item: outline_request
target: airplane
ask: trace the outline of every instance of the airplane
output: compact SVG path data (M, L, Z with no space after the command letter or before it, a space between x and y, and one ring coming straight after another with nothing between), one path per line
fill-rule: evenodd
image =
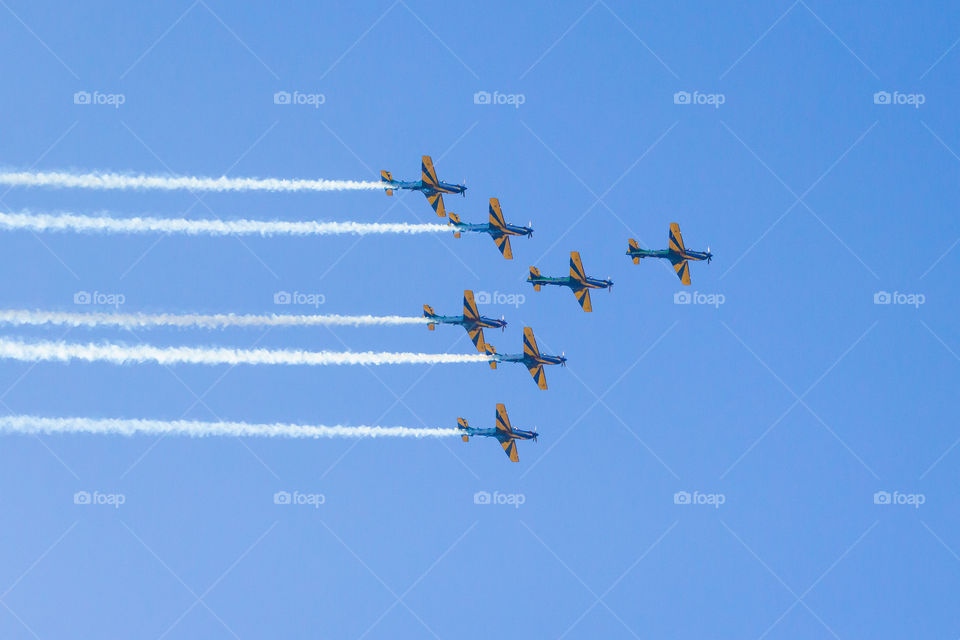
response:
M436 314L430 305L424 305L424 317L429 318L428 329L434 330L436 324L451 324L463 326L480 352L484 352L485 340L484 342L483 328L501 328L503 331L508 323L502 318L498 319L489 318L479 315L472 290L465 290L463 300L463 316L444 316Z
M528 369L540 389L547 390L547 384L542 365L558 365L565 366L567 360L564 355L558 356L543 355L539 352L531 327L525 327L523 344L524 348L523 354L498 354L492 345L485 344L484 351L492 358L489 364L492 369L496 369L499 362L516 362L524 364Z
M672 264L678 276L684 285L691 285L688 261L699 261L706 260L709 264L713 257L709 247L703 252L689 250L685 248L678 224L671 222L669 234L669 248L665 250L648 250L640 249L635 239L629 239L627 254L632 257L634 264L639 264L639 259L648 257L668 259Z
M458 430L462 432L462 441L468 442L470 436L479 437L477 436L493 437L498 440L511 461L519 462L517 451L516 440L532 440L536 442L539 434L535 431L516 429L512 428L504 404L500 403L496 407L496 427L491 429L479 429L470 427L464 418L458 418Z
M450 222L448 224L455 227L454 237L459 238L462 232L469 232L486 233L490 235L506 259L512 259L512 254L509 236L523 236L532 237L533 230L531 226L520 226L505 223L498 199L490 197L489 212L489 224L471 224L462 222L454 212L449 213Z
M422 171L421 180L408 182L394 180L391 173L385 170L381 170L381 182L386 183L385 191L387 196L392 196L394 189L417 190L423 193L439 217L445 217L446 214L442 194L461 194L465 196L466 186L438 181L431 157L424 155L422 159Z
M535 266L530 266L530 275L527 280L534 286L535 291L539 291L543 285L553 285L569 287L577 299L584 311L588 312L592 311L589 289L598 289L605 288L612 291L613 282L608 279L604 280L586 276L578 251L573 251L570 255L570 277L543 277Z

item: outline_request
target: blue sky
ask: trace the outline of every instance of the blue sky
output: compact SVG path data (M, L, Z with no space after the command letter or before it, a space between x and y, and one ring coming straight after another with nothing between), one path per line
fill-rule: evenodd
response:
M540 443L520 443L520 464L510 464L494 441L290 441L6 436L0 453L0 502L6 515L0 554L0 633L4 638L113 637L619 637L738 638L956 637L960 616L950 595L960 587L959 451L950 400L960 379L956 286L960 144L956 125L960 22L935 2L842 7L819 1L762 3L492 3L390 2L239 7L219 0L137 3L2 2L3 34L0 167L21 170L104 170L187 175L375 179L380 169L415 180L420 154L432 154L441 178L469 184L467 199L449 198L446 206L471 222L485 219L487 197L499 197L507 220L536 227L533 239L516 239L508 262L485 237L165 238L160 237L0 234L8 275L0 281L3 307L76 311L76 291L123 294L123 311L274 313L277 290L323 294L322 313L419 314L423 304L456 314L464 288L524 297L519 304L482 306L511 324L487 337L501 351L519 351L522 326L533 327L544 351L567 353L569 367L548 369L549 391L539 391L521 367L185 367L0 363L0 408L14 414L412 426L493 425L495 403L505 402L515 427L537 427ZM15 189L2 194L3 208L196 217L432 222L436 217L418 193L388 199L378 192L209 194ZM4 329L6 335L173 345L471 352L470 340L457 328L141 331ZM691 292L724 300L719 306L673 303L682 285L662 263L632 264L624 254L628 237L664 249L669 222L679 222L688 247L713 250L713 264L693 264ZM529 264L562 276L571 250L579 250L588 274L615 280L613 293L593 293L594 313L583 314L568 291L533 291L524 282ZM122 507L73 504L77 490L124 496ZM273 504L278 490L325 496L320 507ZM277 90L324 95L321 106L273 104ZM73 104L77 90L124 96L121 106ZM480 491L523 497L521 506L474 504ZM522 97L522 106L473 103L478 91ZM723 105L674 103L682 91ZM675 504L677 492L723 504ZM883 492L921 505L874 503ZM877 91L918 105L875 103ZM878 291L903 294L886 305L873 302Z

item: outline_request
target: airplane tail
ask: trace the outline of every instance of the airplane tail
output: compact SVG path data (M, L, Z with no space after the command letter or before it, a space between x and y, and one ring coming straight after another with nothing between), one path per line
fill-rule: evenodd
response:
M494 346L486 343L483 345L485 353L489 356L496 354L496 350ZM497 361L492 359L489 363L491 368L492 369L496 370L497 366Z
M457 419L458 425L458 429L466 431L469 427L468 422L463 418L461 417ZM469 436L465 433L461 435L463 442L469 442Z
M390 183L393 182L392 174L389 171L383 170L381 172L381 181ZM393 196L393 189L388 188L386 191L386 196Z
M636 240L632 238L628 240L628 251L632 251L639 250L639 246ZM638 265L640 259L638 256L633 256L633 263Z
M450 221L449 225L450 224L454 226L461 224L461 221L458 215L452 212L448 212L448 216ZM458 230L454 232L454 238L460 238L462 233Z
M530 275L529 277L531 281L541 277L539 270L535 266L530 266ZM541 285L534 283L534 291L541 291Z
M431 306L427 305L423 305L424 313L423 312L424 317L431 318L435 317L436 315L434 311ZM435 329L435 323L432 322L428 324L428 329L432 331Z

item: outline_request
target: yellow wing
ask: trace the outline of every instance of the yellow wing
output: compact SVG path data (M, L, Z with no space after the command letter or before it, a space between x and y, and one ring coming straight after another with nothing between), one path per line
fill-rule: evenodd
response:
M467 329L468 334L480 353L485 352L485 342L482 328L477 327Z
M689 271L689 262L685 259L677 262L673 265L676 272L683 285L690 285L691 283Z
M504 236L494 237L493 239L505 259L513 259L509 236L503 235Z
M511 439L511 440L501 443L504 450L511 461L515 462L519 461L516 444L515 440Z
M430 156L426 155L422 157L422 173L421 180L426 184L433 186L438 185L438 181L434 167Z
M511 432L512 428L506 411L505 405L499 402L496 406L496 430L504 432Z
M547 384L543 367L541 364L537 364L528 367L529 371L540 389L545 390L547 389Z
M479 319L479 314L472 290L465 290L463 300L463 317L470 319Z
M506 229L506 224L503 217L499 202L497 198L490 198L489 211L489 225L502 231Z
M581 306L585 312L592 312L592 307L589 289L583 288L579 289L574 289L573 292Z
M677 223L670 223L669 242L669 248L673 251L682 254L685 250L680 230Z
M523 338L524 355L534 357L539 357L540 355L531 327L525 327L524 330L524 340Z
M575 280L582 283L586 282L586 277L579 253L576 250L570 253L570 277Z
M437 193L426 195L426 196L431 206L439 217L445 217L446 215L442 194Z

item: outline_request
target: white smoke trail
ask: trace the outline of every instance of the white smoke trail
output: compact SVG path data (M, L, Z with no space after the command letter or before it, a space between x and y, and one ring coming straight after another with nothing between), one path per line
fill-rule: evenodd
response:
M0 172L0 184L25 187L46 187L102 189L143 189L209 191L331 191L384 189L383 183L376 181L335 180L315 179L231 178L225 177L216 178L181 176L131 175L98 172L94 173L44 172L21 171L17 172Z
M230 235L259 235L263 236L282 235L300 236L346 234L362 235L375 234L413 234L449 232L450 226L438 224L331 222L307 221L264 221L244 219L232 220L137 217L123 218L62 214L0 213L0 230L29 230L39 232L59 231L127 234L160 233L221 236Z
M51 418L24 415L0 416L0 434L80 434L133 436L138 435L169 435L199 437L219 436L285 438L366 438L389 437L433 438L457 435L458 431L452 428L425 428L362 426L351 427L345 426L302 425L277 423L271 424L253 424L241 422L204 422L179 420L173 421L125 419Z
M161 327L218 329L223 328L349 326L421 325L430 321L424 317L357 315L294 315L170 314L76 313L0 309L0 324L7 325L89 327L108 326L134 330Z
M489 362L491 357L481 354L441 354L398 352L340 352L320 351L216 348L198 347L156 347L148 345L131 346L107 343L76 343L44 341L28 342L14 339L0 338L0 358L31 362L48 361L68 362L74 360L120 364L152 362L163 365L190 364L221 365L263 364L276 365L363 365L472 363Z

